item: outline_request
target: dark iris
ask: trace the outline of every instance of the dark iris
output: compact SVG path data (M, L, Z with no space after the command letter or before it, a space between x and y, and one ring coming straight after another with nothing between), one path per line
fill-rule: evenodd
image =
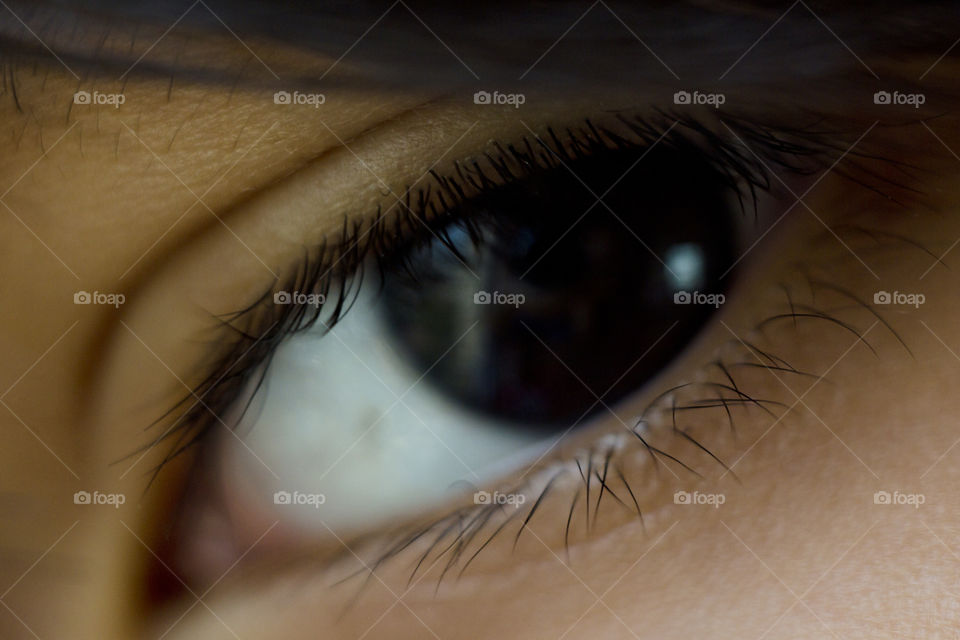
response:
M735 215L729 187L715 169L691 152L655 148L637 163L642 151L627 149L605 151L535 172L519 181L488 191L459 206L458 219L474 221L467 225L453 223L440 234L449 242L423 242L410 248L387 273L382 308L395 341L421 372L432 366L426 379L442 392L478 412L531 425L566 428L584 416L603 409L598 396L608 405L639 388L676 356L717 308L703 295L723 293L725 281L718 278L735 260ZM702 294L690 304L678 304L675 296L695 292Z

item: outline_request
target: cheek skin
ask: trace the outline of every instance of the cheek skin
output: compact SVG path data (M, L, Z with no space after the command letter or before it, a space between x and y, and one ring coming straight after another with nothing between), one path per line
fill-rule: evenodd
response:
M751 259L753 265L706 336L666 374L663 386L717 375L704 365L719 356L746 362L741 339L805 371L826 375L823 381L756 368L737 374L739 386L753 397L775 399L792 408L779 420L755 409L735 410L735 438L721 411L680 418L682 425L734 470L737 480L700 456L696 465L706 480L662 471L659 484L639 493L646 512L643 525L608 502L588 539L577 521L568 559L557 537L567 515L569 497L545 504L513 553L511 536L496 540L459 581L450 577L434 592L444 561L406 583L419 555L415 550L384 564L351 610L343 614L357 583L330 588L333 579L308 559L280 574L239 573L205 599L240 637L310 637L321 627L327 637L422 638L431 630L441 638L562 636L669 638L708 637L817 638L827 636L891 638L918 633L944 634L960 625L953 589L960 547L954 516L960 504L951 488L960 480L953 417L960 412L960 398L944 392L943 380L955 380L960 366L960 330L953 321L959 310L949 270L939 265L919 279L936 259L896 236L908 237L939 255L960 232L945 203L890 215L847 195L852 186L832 176L805 201L822 217L864 225L887 240L850 231L838 233L843 244L810 215L798 210ZM924 293L924 306L866 307L835 291L810 288L822 281L870 303L878 290ZM200 610L178 623L170 637L231 637L221 622ZM691 452L669 432L669 418L654 418L650 442L670 452ZM674 504L672 497L677 488L724 495L721 507ZM815 306L854 330L820 319L781 319L750 330L775 314L791 311L802 313ZM922 497L923 505L876 503L875 492ZM583 437L584 445L599 432L620 428L611 420ZM651 400L648 396L622 412L635 415Z

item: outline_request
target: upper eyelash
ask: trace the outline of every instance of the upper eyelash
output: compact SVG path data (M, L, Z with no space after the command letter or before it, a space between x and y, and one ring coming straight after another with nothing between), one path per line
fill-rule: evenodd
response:
M397 256L397 250L418 242L440 241L456 253L443 231L453 223L462 224L478 242L477 221L462 217L458 206L474 196L501 185L520 181L535 172L554 170L578 158L625 148L641 152L656 144L692 153L709 162L736 196L742 211L750 201L756 209L757 193L772 188L768 166L799 174L810 174L839 152L841 148L814 129L772 127L733 117L724 120L740 140L723 135L697 119L659 111L653 119L615 114L606 127L589 120L560 134L548 127L545 137L525 137L515 144L494 143L482 155L456 162L448 175L431 172L428 185L406 190L403 199L384 210L379 206L372 221L352 220L346 215L338 237L306 251L288 277L272 284L249 306L216 318L218 331L211 344L220 345L203 380L151 424L151 429L171 419L172 424L129 456L170 443L160 462L151 468L148 489L169 461L199 443L239 397L253 385L248 404L240 410L238 420L261 387L275 349L288 335L310 328L321 320L328 331L350 310L364 279L368 257L378 266L381 283L385 258ZM270 296L277 290L324 294L325 302L319 306L302 304L270 305ZM391 207L399 205L400 211L388 216Z

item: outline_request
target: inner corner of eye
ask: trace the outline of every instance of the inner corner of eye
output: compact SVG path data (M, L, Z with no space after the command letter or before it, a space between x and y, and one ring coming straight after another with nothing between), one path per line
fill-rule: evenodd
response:
M244 442L225 445L224 489L241 510L284 519L308 530L332 529L340 535L365 532L390 520L433 509L459 493L464 482L477 487L510 473L547 452L555 441L649 384L680 353L723 302L739 243L738 211L725 182L707 160L691 152L656 148L621 148L563 159L503 186L485 188L465 200L449 199L454 205L425 242L401 243L375 259L384 279L382 288L360 285L350 312L331 327L323 321L284 340L272 355L263 384L236 429ZM276 292L273 304L323 309L336 301L303 291Z

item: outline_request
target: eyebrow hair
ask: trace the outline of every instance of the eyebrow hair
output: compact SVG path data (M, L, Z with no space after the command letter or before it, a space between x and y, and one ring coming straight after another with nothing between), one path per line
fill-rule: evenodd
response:
M474 85L478 82L563 84L580 83L619 85L631 79L715 83L725 67L737 61L736 76L744 79L857 69L859 60L893 60L907 55L928 56L931 64L953 44L953 8L949 2L853 2L822 8L801 0L792 3L751 0L736 2L650 2L622 4L600 0L592 4L562 0L546 3L475 2L465 6L447 2L404 0L330 3L321 7L301 0L217 2L213 0L143 1L87 0L83 2L10 0L3 10L17 17L0 22L0 60L52 60L52 53L84 75L119 74L134 66L140 74L188 76L202 82L235 82L237 67L219 60L189 61L180 54L205 38L235 36L249 51L269 59L273 42L314 54L332 62L344 57L351 73L326 75L329 65L313 73L293 72L277 61L243 74L245 83L276 86L308 84L323 76L326 85L351 84L382 87ZM755 45L762 50L747 56Z

